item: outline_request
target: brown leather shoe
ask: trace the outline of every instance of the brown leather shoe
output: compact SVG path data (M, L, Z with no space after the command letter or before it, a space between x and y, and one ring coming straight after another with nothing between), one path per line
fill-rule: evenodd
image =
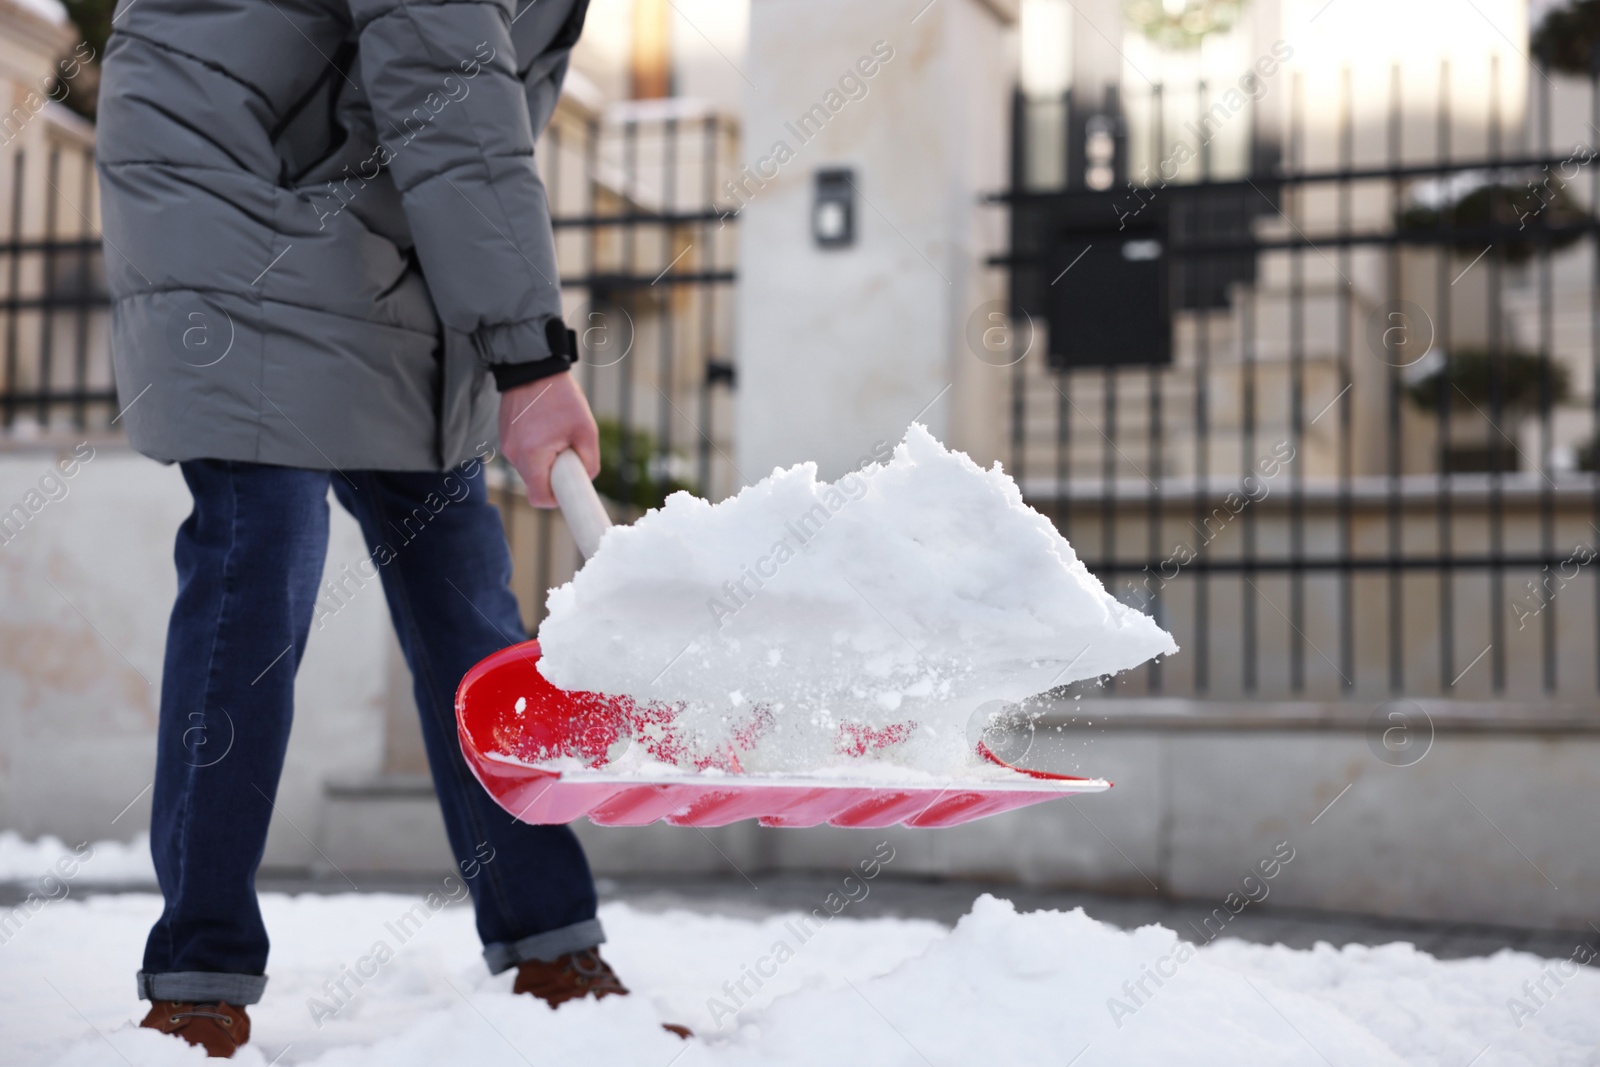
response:
M628 995L629 991L595 949L586 949L549 961L529 960L520 964L513 989L514 994L527 993L542 999L554 1007L571 1000L592 996L598 999L610 995ZM662 1023L663 1028L686 1040L692 1036L692 1031L678 1024Z
M563 955L552 961L528 960L519 965L513 993L527 993L544 1000L554 1008L570 1000L591 996L598 999L610 995L627 995L629 991L595 949L590 948Z
M190 1044L202 1047L210 1058L232 1058L237 1049L247 1042L250 1034L250 1019L243 1008L223 1003L194 1003L167 1001L153 1001L149 1012L139 1026L178 1036Z

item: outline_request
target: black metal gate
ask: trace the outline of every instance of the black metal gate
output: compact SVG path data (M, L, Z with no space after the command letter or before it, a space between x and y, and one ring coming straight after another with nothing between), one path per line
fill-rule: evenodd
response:
M1447 65L1430 114L1405 106L1393 71L1386 117L1360 125L1345 71L1337 120L1312 147L1300 75L1287 75L1281 124L1242 114L1252 133L1241 172L1219 176L1201 150L1185 174L1128 175L1129 138L1152 137L1151 159L1171 159L1173 143L1155 121L1139 129L1115 92L1088 115L1070 100L1016 100L1012 188L1002 197L1011 210L1010 270L1013 318L1046 331L1048 355L1013 367L1010 465L1031 503L1051 514L1107 588L1173 629L1184 654L1118 680L1115 691L1230 697L1510 694L1590 701L1600 681L1600 585L1591 566L1600 538L1596 429L1600 424L1600 248L1594 211L1600 200L1600 80L1530 69L1524 111L1508 115L1495 66L1485 110L1453 109ZM1063 181L1035 182L1041 111L1066 123Z

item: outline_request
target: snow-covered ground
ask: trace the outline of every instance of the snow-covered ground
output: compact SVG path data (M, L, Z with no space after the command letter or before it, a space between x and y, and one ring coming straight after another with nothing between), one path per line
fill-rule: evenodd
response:
M1300 951L1223 940L1195 949L1157 925L1125 933L1073 911L1018 914L1008 901L984 895L953 930L926 920L833 918L804 927L797 913L759 920L608 904L601 910L611 938L605 952L636 995L551 1009L510 992L510 975L488 976L479 960L469 909L455 905L430 914L414 895L353 894L335 896L266 894L262 901L274 945L267 998L252 1010L256 1035L238 1062L360 1067L514 1067L567 1063L690 1067L697 1064L1069 1065L1220 1064L1482 1067L1600 1063L1600 973L1509 951L1487 958L1440 962L1405 945ZM160 899L142 892L51 901L8 927L0 948L0 1063L114 1067L198 1063L200 1056L179 1042L133 1027L144 1006L135 1000L132 976ZM685 1022L699 1033L688 1045L660 1029L660 1020Z

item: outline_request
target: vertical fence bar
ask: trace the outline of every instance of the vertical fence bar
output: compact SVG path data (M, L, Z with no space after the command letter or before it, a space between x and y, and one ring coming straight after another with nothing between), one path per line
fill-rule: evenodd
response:
M1203 532L1209 494L1210 455L1209 423L1210 340L1207 317L1201 306L1195 313L1196 328L1195 405L1195 466L1193 510L1201 542L1195 568L1195 686L1198 693L1209 689L1209 572L1210 554ZM1211 155L1203 143L1201 154L1201 182L1209 182L1211 178ZM1196 292L1202 291L1205 280L1205 253L1201 253L1194 275ZM1198 87L1199 121L1203 122L1208 94L1203 80ZM1174 330L1183 300L1174 298L1171 302L1174 312ZM1186 289L1189 279L1189 270L1185 269L1180 276Z
M1061 119L1063 126L1062 149L1063 187L1070 189L1082 187L1083 181L1082 166L1074 167L1075 157L1082 152L1075 154L1074 119L1074 106L1075 100L1073 90L1069 87L1062 93Z
M636 315L643 311L644 302L633 295L638 291L632 284L638 269L638 216L641 210L639 163L639 120L631 115L624 123L623 173L624 207L627 219L622 225L622 248L620 273L628 287L626 301ZM630 507L634 501L638 472L635 466L633 414L633 360L623 359L616 364L618 397L617 405L619 434L618 469L623 492ZM658 320L657 330L663 326Z
M1147 387L1149 398L1149 473L1153 483L1147 509L1147 555L1152 563L1162 558L1161 536L1164 511L1164 495L1161 488L1166 476L1162 419L1162 394L1164 374L1161 367L1153 365L1149 368ZM1159 176L1164 147L1164 83L1158 82L1152 85L1150 99L1151 163ZM1148 690L1152 693L1160 693L1163 684L1162 661L1156 657L1150 662L1147 677ZM1151 596L1150 604L1153 616L1162 622L1162 588L1158 584ZM1145 591L1150 592L1147 578Z
M1555 503L1552 465L1554 384L1553 379L1553 305L1552 251L1548 229L1537 229L1539 270L1539 401L1540 415L1538 468L1542 475L1539 500L1540 547L1545 560L1553 560L1555 553ZM1557 613L1547 600L1554 593L1546 587L1541 590L1545 610L1541 611L1542 633L1542 688L1549 694L1557 689ZM1540 158L1549 158L1551 151L1550 110L1550 78L1544 75L1545 56L1534 56L1539 96L1538 146Z
M1403 687L1403 582L1401 569L1402 535L1401 494L1402 446L1400 370L1391 360L1386 362L1387 374L1387 562L1389 689L1398 693ZM1401 67L1396 63L1391 65L1390 77L1388 131L1386 157L1391 173L1389 181L1391 214L1397 214L1401 205L1402 183L1398 170L1401 164L1402 113L1401 108ZM1401 248L1396 244L1388 252L1387 290L1391 306L1400 299L1402 256Z
M553 555L554 526L552 509L542 508L536 511L536 526L535 587L538 592L537 603L534 612L533 634L537 633L539 625L547 612L546 604L547 592L553 584Z
M595 305L597 294L592 282L598 271L600 228L595 222L600 213L599 150L602 131L597 120L590 118L585 123L584 161L587 196L586 214L591 220L584 236L586 269L583 275L590 281L587 296L590 307ZM592 404L596 404L597 368L592 360L585 364L583 387Z
M1164 82L1156 82L1152 88L1152 158L1153 168L1158 176L1161 176L1161 166L1166 148L1164 119L1165 115ZM1146 177L1150 173L1150 169L1146 169Z
M563 199L564 184L562 179L563 161L561 123L552 116L545 133L549 150L543 176L547 189L547 200L553 218L567 215L569 210ZM535 586L538 602L533 612L534 623L531 633L536 633L544 614L544 598L549 587L549 559L551 527L547 509L539 509L534 521L535 537ZM558 289L560 282L559 268L561 262L562 230L555 230L552 236L556 251L557 279ZM588 323L579 321L566 323L578 332L580 343L575 354L580 361L583 357L582 339ZM509 521L511 512L508 504L503 510ZM565 302L563 298L563 313L565 317Z
M1305 686L1304 581L1304 466L1303 412L1305 353L1305 248L1298 244L1290 254L1289 329L1289 439L1295 460L1289 469L1289 622L1289 683L1291 692L1301 693ZM1289 152L1292 168L1303 172L1306 168L1304 137L1304 82L1299 76L1293 81L1292 113ZM1297 185L1287 194L1292 228L1302 234L1306 221L1304 207L1305 185Z
M1028 112L1028 100L1019 85L1013 89L1010 112L1010 138L1007 180L1010 194L1009 210L1014 211L1017 200L1025 189L1028 164L1028 154L1031 142L1027 132Z
M1435 399L1437 415L1436 535L1441 566L1439 576L1439 635L1440 689L1447 691L1453 687L1455 675L1453 663L1454 637L1453 591L1452 470L1449 458L1452 393L1450 366L1452 329L1453 239L1456 211L1453 203L1440 212L1443 231L1435 257L1438 300L1435 325L1437 349L1446 355L1445 371L1438 376ZM1441 59L1436 114L1436 158L1440 188L1447 188L1451 150L1451 76L1449 59Z
M1162 374L1159 366L1153 365L1148 369L1147 382L1148 404L1148 440L1147 473L1150 480L1146 514L1147 528L1147 556L1152 561L1161 558L1161 535L1163 500L1162 485L1166 474L1163 460L1161 391L1162 385ZM1161 659L1155 658L1150 661L1147 677L1148 690L1152 693L1160 692L1162 686ZM1153 614L1160 621L1160 592L1158 588L1154 594Z
M584 149L589 224L587 228L585 246L586 270L583 276L589 281L585 295L589 307L594 308L600 295L594 284L599 268L601 228L597 222L600 215L601 185L599 159L603 128L598 120L591 117L585 123L586 139ZM583 387L591 405L598 406L598 367L592 359L585 364ZM582 566L581 552L574 543L570 554L577 568ZM547 539L546 554L553 553L553 546Z
M1025 195L1033 141L1029 135L1029 102L1020 87L1014 90L1012 98L1010 172L1009 225L1014 234L1017 227L1016 216ZM1009 448L1010 454L1009 470L1019 486L1024 484L1023 455L1024 440L1022 421L1024 409L1022 399L1025 388L1024 359L1012 366L1009 401L1010 417ZM1011 305L1007 311L1028 310L1017 307L1014 283L1008 294Z
M498 470L500 477L497 508L506 542L514 556L516 544L515 536L518 520L512 479L510 475L514 468L504 454L498 454L486 466L483 474L486 491L492 501L495 490L490 488L492 480L489 475L489 470ZM522 618L524 607L519 598L518 605L519 622L522 626L525 638L536 631L539 619L535 617L535 625L531 630Z
M1257 509L1253 500L1244 510L1241 534L1242 576L1239 592L1241 599L1241 683L1244 693L1254 693L1258 687L1257 602L1255 588L1257 549ZM1251 480L1259 478L1260 473L1254 469L1256 449L1258 370L1255 336L1256 303L1252 289L1243 298L1241 344L1241 468L1247 491Z
M38 386L36 412L40 430L47 430L51 421L51 402L55 282L59 173L60 149L52 146L49 154L47 183L56 195L46 197L44 246L42 260L40 331L40 348L38 356Z
M1026 475L1025 461L1026 442L1025 433L1026 401L1027 386L1023 360L1012 366L1010 403L1011 423L1010 443L1012 476L1021 487Z
M88 243L94 235L91 226L94 169L92 153L86 149L80 156L80 246L75 254L74 288L77 300L74 337L74 426L81 431L87 427L88 373L88 340L90 301L93 296Z
M1117 504L1116 482L1117 432L1117 371L1108 365L1103 372L1102 396L1103 400L1102 433L1101 548L1100 557L1104 563L1114 566L1117 556L1116 548Z
M1045 370L1047 376L1053 373L1056 380L1056 453L1055 488L1058 501L1058 524L1063 537L1070 539L1071 493L1072 478L1071 455L1071 404L1066 387L1070 387L1071 377L1064 371L1057 373ZM1023 381L1019 364L1013 378L1014 384Z
M712 498L711 447L710 433L712 400L712 384L709 364L713 356L715 295L712 284L701 285L699 292L699 309L701 332L702 365L699 369L699 423L703 430L697 437L699 493L708 500ZM709 115L703 120L702 133L704 140L703 152L702 199L707 213L715 209L717 156L720 135L715 115ZM715 271L717 258L714 236L726 222L719 222L717 231L713 231L709 219L700 224L701 254L698 258L702 271L708 275Z
M1490 462L1488 508L1489 512L1490 603L1492 686L1497 694L1506 689L1506 667L1504 613L1504 532L1501 428L1503 391L1501 353L1502 323L1500 298L1502 269L1505 262L1504 248L1499 248L1487 257L1485 264L1490 270L1488 316L1490 413L1489 454ZM1490 159L1502 159L1499 62L1497 55L1491 57L1489 94L1490 106L1488 133ZM1499 187L1490 185L1489 218L1497 217L1500 195Z
M1257 286L1241 287L1240 389L1241 393L1241 469L1247 496L1251 479L1259 480L1260 472L1254 468L1256 450L1258 371L1256 346ZM1256 501L1250 498L1245 505L1241 534L1242 580L1239 587L1241 636L1241 688L1247 694L1255 693L1259 683L1258 608L1256 593L1258 534ZM1250 107L1250 138L1247 166L1251 186L1269 177L1260 167L1261 116L1253 100ZM1257 205L1249 193L1241 190L1238 215L1243 221L1251 218ZM1253 250L1244 254L1260 258Z
M1349 565L1354 553L1354 540L1352 487L1354 463L1354 417L1356 400L1354 396L1353 333L1351 329L1353 294L1349 284L1342 288L1338 309L1338 347L1341 373L1338 433L1337 539L1340 560L1345 564L1338 571L1341 673L1344 692L1351 693L1356 685L1355 644L1355 574ZM1354 162L1354 117L1352 73L1348 65L1341 70L1340 113L1338 226L1341 233L1351 232L1353 180L1350 176ZM1353 257L1348 243L1339 248L1341 272L1348 279L1351 273Z
M671 432L673 405L671 394L675 377L676 290L669 278L666 286L658 298L661 305L661 327L658 366L660 401L658 405L657 451L657 470L651 473L651 481L670 487ZM669 117L664 124L662 199L661 213L668 215L676 214L677 117ZM664 224L661 228L665 235L664 270L671 271L678 230L675 224ZM711 428L702 422L702 430L709 435Z
M1591 450L1590 455L1592 491L1591 524L1600 530L1600 238L1592 232L1587 237L1591 247L1590 268L1591 274L1587 292L1590 324L1590 370ZM1589 85L1590 114L1589 123L1591 131L1600 129L1600 49L1590 49L1591 67ZM1596 688L1600 691L1600 572L1595 572L1595 646ZM1590 208L1600 207L1600 167L1590 160Z
M20 315L20 270L22 254L22 215L25 174L25 152L19 149L14 155L10 231L7 252L8 268L7 291L4 414L4 427L9 430L15 422L18 399L18 354Z

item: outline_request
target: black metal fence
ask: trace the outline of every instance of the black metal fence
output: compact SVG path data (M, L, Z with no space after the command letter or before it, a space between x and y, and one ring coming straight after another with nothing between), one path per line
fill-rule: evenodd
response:
M1319 112L1289 72L1269 100L1230 119L1249 135L1224 154L1208 141L1173 169L1172 101L1192 99L1203 132L1213 93L1108 94L1088 104L1018 99L1014 114L1011 254L1013 318L1037 327L1039 352L1012 367L1010 466L1031 502L1053 516L1107 586L1172 628L1185 654L1118 680L1116 691L1230 698L1329 697L1397 693L1591 700L1600 682L1600 586L1592 566L1600 540L1596 429L1600 424L1600 274L1597 80L1532 69L1518 93L1501 92L1497 70L1482 109L1453 106L1447 67L1428 114L1391 84L1386 116L1358 118L1348 74L1339 99ZM715 205L738 148L728 120L666 100L602 116L563 111L541 145L572 324L580 332L584 381L604 430L608 496L637 510L682 487L716 498L732 490L734 220ZM115 428L104 291L88 155L60 149L36 169L14 152L6 240L0 243L0 427L11 436ZM573 558L548 514L511 517L533 618L546 588L569 574Z
M669 482L712 494L721 483L718 451L726 451L724 396L733 379L729 348L734 219L716 208L716 188L736 151L736 132L725 118L664 102L603 120L598 115L560 112L541 145L541 163L553 212L569 318L579 327L584 380L603 419L614 424L619 500L648 498ZM52 149L41 181L30 181L30 160L24 151L11 152L7 236L0 244L0 333L4 362L0 391L0 428L28 434L68 424L77 429L107 429L116 415L106 322L108 302L97 223L92 153L72 153L73 182L64 181L64 151ZM650 441L648 453L640 453L641 434Z
M737 154L737 131L727 118L677 100L617 106L603 115L575 107L561 107L540 144L540 163L552 209L567 317L580 336L581 377L601 425L605 466L600 488L624 510L642 510L678 488L717 498L735 489L730 440L733 369L731 341L736 220L716 208L717 191ZM92 153L52 149L41 171L22 150L8 156L7 238L0 242L0 374L0 433L15 441L59 433L116 433L119 413L110 356L108 301L98 229ZM503 507L518 547L519 583L533 623L542 612L544 589L570 574L576 555L548 513L529 516L518 504L515 477L502 469Z
M735 374L732 343L737 220L717 207L718 191L734 169L739 132L729 120L689 101L664 100L615 105L605 115L559 114L542 143L541 167L552 205L568 324L578 332L582 382L600 425L603 461L597 486L627 519L681 488L716 500L739 488L731 457ZM545 590L566 580L581 560L557 517L525 507L514 478L505 470L501 502L519 564L518 591L531 631L543 617Z
M0 431L28 436L60 427L81 431L107 426L116 414L106 331L106 296L100 242L96 225L93 159L88 151L52 147L46 154L44 171L30 182L30 157L21 149L9 154L6 240L0 243L0 359Z
M734 489L727 405L735 376L731 354L736 218L717 206L718 187L731 171L737 152L737 134L729 120L689 102L666 100L614 107L605 125L596 118L553 126L547 139L545 164L567 301L577 306L567 315L578 332L583 380L602 423L616 427L606 435L616 455L606 484L614 501L635 506L652 505L673 488L688 488L714 498Z
M1285 72L1276 98L1228 118L1249 136L1234 146L1232 173L1219 173L1207 151L1170 136L1162 86L1151 86L1144 114L1113 91L1091 105L1016 97L1011 208L1011 302L1017 329L1045 336L1013 369L1010 465L1030 502L1051 514L1105 585L1173 630L1185 654L1119 679L1113 691L1233 698L1331 698L1397 693L1591 701L1600 680L1600 587L1592 566L1600 540L1596 429L1600 424L1600 247L1594 210L1600 202L1600 81L1537 68L1505 75L1491 60L1477 109L1453 106L1452 71L1444 65L1428 101L1405 100L1400 69L1391 72L1384 109L1360 119L1348 71L1334 96L1309 101L1300 75ZM1215 93L1186 90L1199 112L1183 128L1205 135Z

